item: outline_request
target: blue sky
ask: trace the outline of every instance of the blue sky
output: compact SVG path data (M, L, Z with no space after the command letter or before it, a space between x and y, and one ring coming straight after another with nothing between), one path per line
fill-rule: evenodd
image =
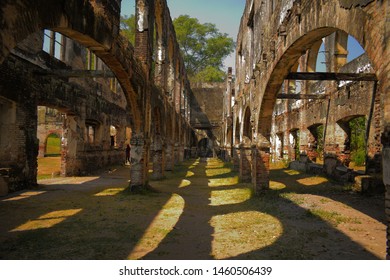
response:
M167 0L168 6L169 7L172 19L185 14L198 19L202 24L207 22L215 24L221 32L226 33L236 41L241 18L245 5L246 0ZM351 37L348 42L349 50L348 61L352 60L364 52L360 45ZM122 14L126 15L135 14L135 0L122 0ZM235 61L234 54L226 59L224 63L227 71L227 67L231 67L235 68ZM320 53L318 64L321 65L321 59L323 62L323 57Z

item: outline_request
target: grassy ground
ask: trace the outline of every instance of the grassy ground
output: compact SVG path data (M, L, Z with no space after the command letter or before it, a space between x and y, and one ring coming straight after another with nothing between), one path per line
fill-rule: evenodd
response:
M271 170L271 188L262 197L254 197L251 184L240 183L236 172L231 171L232 166L215 159L203 160L198 159L185 162L175 168L175 173L166 172L166 179L149 182L155 191L146 191L141 194L133 194L127 190L129 169L122 167L117 167L97 177L59 178L37 189L13 195L0 200L0 258L5 259L384 259L386 242L383 208L383 197L363 197L346 191L343 187L318 176L314 177L278 167Z
M60 155L61 151L61 139L57 137L50 137L47 139L46 150L46 155L49 156Z
M43 158L38 158L38 175L37 180L52 178L60 175L61 166L61 157L45 157Z

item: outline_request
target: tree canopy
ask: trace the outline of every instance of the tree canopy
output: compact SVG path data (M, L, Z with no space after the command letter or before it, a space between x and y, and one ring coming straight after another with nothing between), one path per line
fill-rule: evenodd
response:
M136 24L135 15L131 14L133 15L127 16L121 16L121 32L132 44L133 46L135 43L135 34Z
M222 70L223 64L223 60L234 51L234 41L225 33L221 33L214 24L210 23L201 24L198 20L187 15L182 15L173 20L177 40L179 44L188 76L193 82L219 82L224 80L226 73ZM135 22L135 15L121 17L121 32L134 46L136 29Z
M221 69L223 66L223 60L234 51L234 42L232 38L228 37L228 34L219 32L215 24L209 23L200 24L198 20L187 15L182 15L173 20L177 40L180 46L187 72L190 79L194 81L202 81L207 82L222 81L225 76L225 72Z

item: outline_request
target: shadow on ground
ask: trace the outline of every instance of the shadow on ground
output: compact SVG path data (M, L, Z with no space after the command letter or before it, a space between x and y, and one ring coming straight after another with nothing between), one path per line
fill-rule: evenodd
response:
M166 179L149 182L157 192L146 192L142 194L132 194L127 191L129 169L119 167L96 178L65 178L55 184L42 185L39 189L18 193L0 200L0 259L226 259L384 259L386 242L383 210L379 202L381 198L372 197L367 198L346 192L343 187L324 180L318 182L309 176L282 169L271 171L271 189L263 197L252 197L251 185L238 182L237 173L231 171L231 166L214 159L198 159L185 162L175 168L175 172L166 172ZM378 234L372 239L374 230Z

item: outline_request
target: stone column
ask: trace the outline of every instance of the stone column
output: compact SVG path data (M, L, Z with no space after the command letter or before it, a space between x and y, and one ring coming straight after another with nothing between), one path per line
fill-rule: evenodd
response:
M220 159L224 161L226 161L226 152L225 147L221 147L220 150Z
M385 202L385 211L387 219L387 259L390 260L390 125L388 126L387 126L381 138L383 146L382 153L382 159L383 177L383 181L385 185L386 189Z
M130 144L131 142L131 151L130 158L132 165L131 164L130 176L131 180L130 183L130 187L131 191L137 191L143 188L147 185L147 174L148 170L147 163L147 152L146 154L147 149L144 137L142 133L134 134L131 139Z
M185 159L191 159L191 148L190 147L186 147L185 152Z
M233 150L233 170L237 172L239 171L240 167L240 150L238 146L235 146Z
M180 163L180 148L178 143L175 143L174 146L174 165L176 165Z
M82 158L80 154L84 145L86 135L84 122L83 118L77 116L73 116L67 115L64 121L63 126L63 136L61 140L61 176L76 176L81 175L85 167L84 166Z
M230 162L232 158L231 149L232 151L231 146L232 145L228 144L225 149L225 160L226 162Z
M173 144L169 142L166 144L165 155L165 171L173 171L174 167L174 153Z
M240 145L240 161L239 174L240 182L251 182L252 170L251 164L252 158L252 149L250 145L244 143Z
M178 155L179 153L179 163L184 161L184 145L182 144L178 146L179 151Z
M164 178L164 167L163 148L161 136L157 135L157 137L156 135L152 144L151 151L153 166L152 178L156 180L158 180Z
M252 167L253 171L252 180L255 195L259 195L265 191L269 189L269 171L270 151L270 147L263 145L254 145L252 148Z

